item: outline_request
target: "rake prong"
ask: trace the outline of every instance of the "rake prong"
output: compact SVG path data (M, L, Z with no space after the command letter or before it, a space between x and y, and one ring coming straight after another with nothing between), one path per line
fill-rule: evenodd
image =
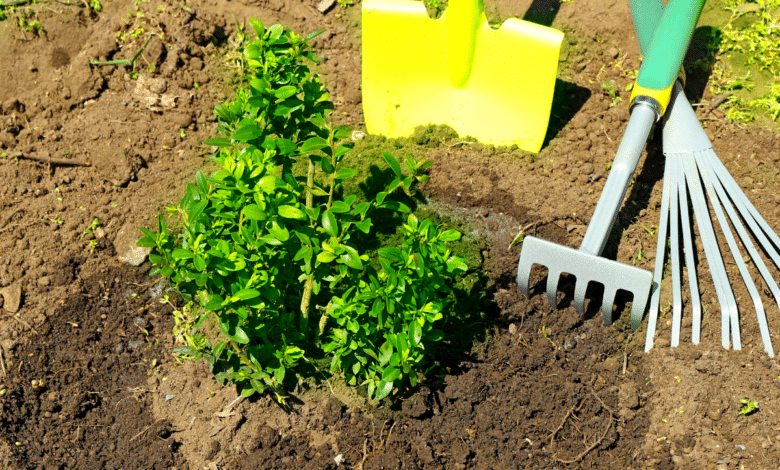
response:
M560 277L562 272L554 270L551 266L548 266L547 285L546 291L549 303L553 308L557 308L557 289Z
M680 226L679 213L674 209L679 205L678 200L679 195L678 191L672 190L671 193L670 208L673 210L670 216L670 253L671 261L673 301L671 339L670 347L677 347L679 344L682 310L680 255L680 247L679 238ZM677 179L678 177L677 172L672 171L671 174L670 188L674 188L678 186Z
M580 316L584 316L584 301L589 282L586 280L580 280L578 279L575 285L574 300L575 309Z
M677 164L677 160L673 158L667 158L664 171L663 186L661 208L661 217L658 232L658 237L653 278L653 284L655 287L650 298L650 306L648 314L648 324L646 338L645 352L647 353L653 346L653 340L656 329L659 310L660 298L660 288L663 272L666 249L665 239L668 231L670 196L670 175L674 168Z
M617 291L617 289L610 287L605 285L605 289L602 303L601 308L603 316L604 326L610 326L612 322L613 308L614 303Z
M765 350L770 357L774 357L765 311L759 293L743 259L735 238L728 228L728 224L718 203L714 201L713 206L738 268L756 309L757 319ZM771 275L768 270L733 207L726 192L723 188L716 174L708 187L712 192L711 199L720 200L729 216L731 223L762 276L771 280ZM712 169L706 156L696 155L700 165Z
M729 282L722 256L709 215L700 177L693 155L688 154L688 158L682 157L684 159L686 180L691 191L691 198L694 208L694 213L699 232L711 272L716 291L721 307L722 345L727 350L731 339L735 349L740 349L741 345L739 337L738 322L735 329L732 319L737 319L737 306Z
M719 159L716 157L710 159L715 171L719 178L726 188L728 193L736 200L741 207L740 212L744 215L748 214L752 217L745 217L761 244L768 254L772 259L776 266L780 267L780 255L773 247L780 247L780 237L774 232L766 221L755 208ZM771 239L771 243L763 236L765 235ZM750 219L752 218L756 225L751 224ZM780 302L780 297L775 298Z
M699 293L695 263L693 254L695 249L693 242L691 227L689 223L690 217L688 209L688 196L686 183L683 168L677 165L679 202L679 206L683 236L686 268L687 268L692 309L692 343L697 345L700 341L701 327L701 301Z

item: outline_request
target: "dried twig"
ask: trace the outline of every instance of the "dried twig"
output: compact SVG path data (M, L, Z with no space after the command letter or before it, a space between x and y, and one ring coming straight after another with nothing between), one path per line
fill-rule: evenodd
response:
M564 460L557 457L558 456L553 456L553 459L562 463L572 463L577 462L584 458L588 453L600 444L604 439L612 426L612 420L610 420L605 430L599 438L599 439L592 444L586 449L572 459L568 460Z
M613 425L613 420L610 419L606 428L598 439L579 454L572 459L566 460L562 459L555 455L553 455L553 459L562 463L573 463L582 460L585 456L602 442ZM554 439L557 433L562 429L569 417L580 410L585 401L583 398L577 407L570 409L567 413L562 422L552 433L550 437L550 447L553 448L554 444ZM591 390L591 394L596 398L604 409L609 412L612 417L615 418L615 414L593 390Z
M80 160L70 159L54 158L33 153L28 153L24 154L20 152L15 152L8 155L11 158L22 158L37 161L51 165L78 166L91 166L91 164Z
M158 422L163 420L163 418L159 418L145 428L140 432L130 439L131 442L143 434L155 424Z
M0 348L0 365L2 368L3 377L7 377L7 373L6 371L5 364L3 356L3 349L1 345Z
M364 440L363 449L363 457L359 463L358 464L352 468L358 470L363 470L363 465L365 461L366 461L368 456L367 451L367 443L368 439L367 438Z
M728 99L734 93L729 92L724 94L717 98L713 99L709 107L705 113L705 116L711 113Z

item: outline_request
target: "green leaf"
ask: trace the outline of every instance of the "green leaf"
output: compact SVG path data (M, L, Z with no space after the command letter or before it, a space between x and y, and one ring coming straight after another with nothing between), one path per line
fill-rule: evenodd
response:
M350 205L343 201L337 200L335 201L334 201L331 207L330 211L334 213L344 213L349 212L350 208L351 209Z
M305 213L296 207L287 205L283 205L278 207L278 212L280 216L286 218L291 219L302 220L306 218Z
M370 228L372 224L370 219L366 219L358 223L356 221L355 226L364 233L368 234L370 232Z
M415 346L419 345L422 337L422 328L418 320L414 320L411 322L412 344Z
M257 125L250 123L236 130L232 135L232 139L242 142L250 141L259 137L263 135L263 130L258 127Z
M260 296L260 292L254 289L242 289L235 293L232 297L239 300L248 300Z
M265 212L256 204L249 204L242 209L242 212L245 217L250 220L265 220L267 216Z
M334 253L323 251L317 255L317 261L321 263L329 263L336 259L337 256Z
M335 175L334 178L339 181L348 179L354 177L357 173L354 169L348 168L345 168L338 170Z
M447 241L455 241L461 238L461 234L459 231L452 229L443 232L439 235L439 239L446 242Z
M209 311L216 311L221 309L224 301L222 297L217 294L214 294L203 307Z
M302 145L301 150L302 153L309 153L323 148L328 146L328 142L324 139L319 137L314 137L309 139Z
M289 84L288 86L284 86L280 88L273 91L274 96L278 99L286 99L292 97L298 93L298 88Z
M392 381L389 382L382 380L378 385L376 389L376 397L375 395L376 400L381 400L388 396L393 390L393 385Z
M260 39L261 38L262 38L265 32L265 28L264 25L261 20L260 20L256 18L249 18L248 21L251 26L255 31ZM258 390L259 393L262 390Z
M284 366L280 366L279 368L274 369L274 376L275 380L279 383L282 383L284 379L286 372L286 370Z
M276 108L274 111L274 116L280 117L287 116L294 112L303 107L304 102L296 98L290 98L278 103Z
M323 214L322 218L322 222L323 228L325 232L334 237L338 237L339 227L336 218L330 210L326 210Z
M447 267L447 271L451 273L462 272L468 272L468 265L464 262L462 258L458 257L454 257L446 262Z
M383 370L382 375L382 381L392 382L400 377L401 370L393 366L388 366Z
M230 339L241 344L249 344L249 339L245 331L238 325L239 319L237 315L233 313L228 314L223 314L220 318L220 324L222 332Z
M399 262L403 260L402 253L400 249L393 247L383 247L378 250L378 254L383 257L395 262Z
M255 393L255 389L254 388L246 387L241 390L241 396L245 398L247 398L251 396Z
M178 249L173 251L174 252L170 255L175 259L190 259L194 257L194 255L190 250L182 249Z
M229 139L225 138L213 138L206 140L203 144L207 146L228 147L232 146L233 145L231 141Z
M345 250L344 254L340 256L340 260L345 264L351 268L359 270L363 269L363 267L359 254L356 249L348 245L344 245Z
M276 144L280 154L284 155L293 154L297 149L297 145L289 139L278 138L280 139L276 139Z
M392 344L387 340L380 348L380 354L378 358L380 365L384 366L384 365L388 363L393 352Z
M403 178L403 174L399 162L392 155L386 152L383 152L383 157L398 178Z
M322 29L314 31L305 37L304 42L308 43L310 41L326 31L325 29Z
M193 259L193 263L197 271L202 271L205 269L206 265L204 258L202 256L196 255Z

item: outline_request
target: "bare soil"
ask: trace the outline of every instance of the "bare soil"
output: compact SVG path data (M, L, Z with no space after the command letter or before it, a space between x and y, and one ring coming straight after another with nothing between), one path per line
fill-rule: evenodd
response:
M267 24L278 22L304 33L323 27L329 30L315 42L323 62L319 68L336 102L335 118L363 130L360 87L360 7L317 11L314 0L204 0L189 4L190 13L173 0L152 0L137 5L155 32L134 81L127 67L90 66L89 61L132 57L136 46L118 47L115 33L131 31L132 2L104 2L105 11L90 15L83 6L44 1L31 7L45 30L41 37L20 30L13 19L0 25L0 152L11 156L0 161L0 391L0 467L15 469L50 469L383 468L776 468L780 435L780 366L765 355L744 284L733 282L742 313L743 351L726 351L720 345L720 311L705 260L698 268L707 315L700 345L690 344L690 317L684 317L682 346L669 349L669 320L661 317L654 350L644 354L644 327L632 334L623 314L612 328L602 327L595 300L581 319L566 299L573 286L564 283L560 311L547 305L543 272L535 270L531 299L521 296L514 281L521 246L509 247L520 226L538 237L578 247L597 202L628 117L626 85L640 62L626 1L487 1L491 19L525 16L566 31L548 141L539 155L481 145L467 139L420 134L415 142L435 162L424 190L431 208L456 218L471 235L483 240L484 282L479 293L488 325L483 340L460 352L442 380L431 380L394 408L373 407L337 379L300 388L285 410L266 396L237 401L235 389L215 384L205 363L178 363L173 355L171 306L164 304L165 284L147 276L149 264L127 265L138 226L149 226L166 205L175 204L197 169L208 165L209 149L199 144L214 133L213 106L230 97L231 71L222 58L237 21L256 16ZM687 87L716 152L772 227L780 227L780 157L775 130L744 129L727 122L720 110L711 111L706 73L692 76ZM660 138L649 142L605 256L653 269L663 172ZM773 340L777 345L780 318L776 302L763 292ZM747 416L740 414L741 398L759 402L760 411ZM601 83L614 79L619 102L605 92ZM693 44L688 61L702 58L702 44ZM103 226L84 234L95 217Z

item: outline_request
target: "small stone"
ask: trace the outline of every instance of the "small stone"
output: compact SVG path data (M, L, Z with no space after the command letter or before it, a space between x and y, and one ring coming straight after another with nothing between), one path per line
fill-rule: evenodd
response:
M151 247L140 247L135 244L139 238L140 233L137 227L133 224L129 222L124 224L117 234L113 244L117 252L120 261L133 266L140 266L151 251Z
M146 319L140 317L136 317L134 320L134 324L138 327L143 329L144 328L146 327L148 323Z
M44 276L40 278L39 278L37 282L38 285L42 287L47 286L49 286L51 282L50 278L48 276Z
M22 293L20 284L16 283L1 289L0 290L0 294L4 300L4 310L11 313L16 313L19 309L22 297Z
M639 408L640 404L638 391L635 385L630 383L625 383L620 386L618 394L618 399L621 407L632 409L636 409Z
M517 332L517 326L513 323L509 325L508 330L510 335L515 335Z

